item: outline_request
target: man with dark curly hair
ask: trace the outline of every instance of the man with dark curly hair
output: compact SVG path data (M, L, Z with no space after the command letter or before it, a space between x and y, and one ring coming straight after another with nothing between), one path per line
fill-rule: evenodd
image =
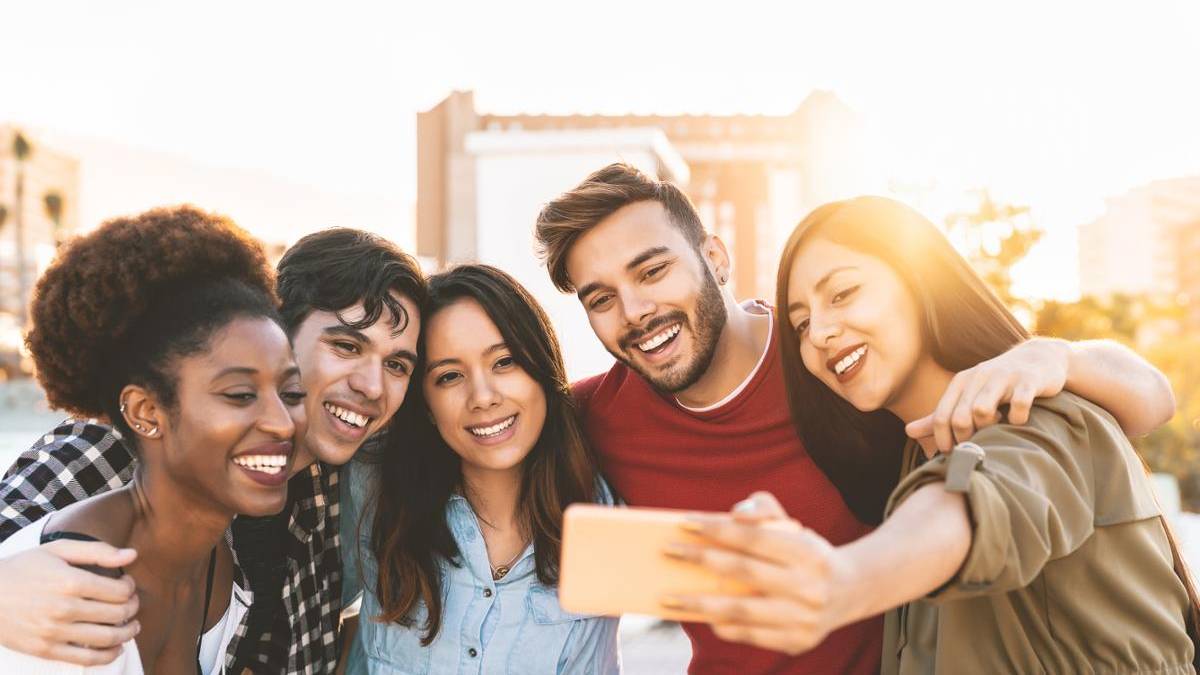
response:
M339 614L343 606L338 471L365 443L375 442L403 400L417 361L418 309L426 294L425 280L415 260L386 239L360 230L336 228L303 237L279 261L276 286L287 331L293 343L306 395L307 431L296 440L297 455L288 484L288 503L277 516L235 519L231 531L234 553L256 599L226 653L226 672L283 673L333 673L338 657ZM60 541L0 561L0 645L35 655L87 665L110 662L132 634L126 620L138 611L132 582L84 572L72 564L114 568L129 564L135 554L96 542ZM119 431L98 420L68 419L20 456L0 484L0 541L48 513L129 482L136 460Z

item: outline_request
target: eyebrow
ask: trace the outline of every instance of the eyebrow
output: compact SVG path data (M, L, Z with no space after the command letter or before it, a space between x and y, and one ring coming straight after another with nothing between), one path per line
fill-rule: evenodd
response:
M814 290L818 292L824 287L833 276L839 272L854 269L859 269L855 266L841 266L831 270L822 277L815 285ZM807 306L801 301L796 301L789 304L787 308L788 313Z
M439 367L457 363L461 363L461 359L455 358L447 358L428 363L425 368L427 371L431 371ZM506 342L499 342L490 346L484 350L483 354L488 355L507 348Z
M367 345L373 344L373 341L366 334L359 330L342 324L337 324L325 327L322 331L324 335L349 337ZM417 355L412 351L407 349L400 349L391 354L386 358L400 358L409 360L412 364L418 361ZM396 336L403 332L398 333L394 332L391 335Z
M647 261L657 256L661 255L670 251L670 248L666 246L657 246L645 250L638 254L625 265L625 271L632 271ZM578 298L581 300L595 291L605 286L598 282L592 282L579 289L577 293Z
M215 381L227 376L236 374L252 376L258 374L258 369L246 366L234 366L223 369L212 378ZM283 372L281 379L287 379L299 375L301 369L296 365L292 365Z

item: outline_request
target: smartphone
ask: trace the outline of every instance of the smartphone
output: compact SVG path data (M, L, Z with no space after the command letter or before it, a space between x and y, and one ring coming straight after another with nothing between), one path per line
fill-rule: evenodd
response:
M565 510L558 593L560 605L569 612L594 615L647 614L678 621L698 621L701 616L660 605L662 596L678 594L753 595L755 590L738 580L723 578L698 566L667 557L663 551L671 542L700 543L699 537L682 529L681 525L692 511L649 508L612 507L575 503ZM730 518L729 514L706 514Z

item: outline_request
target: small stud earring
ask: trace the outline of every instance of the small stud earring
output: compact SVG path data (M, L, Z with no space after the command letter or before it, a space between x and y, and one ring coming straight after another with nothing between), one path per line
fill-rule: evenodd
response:
M126 404L122 401L119 406L119 413L124 414L126 410Z

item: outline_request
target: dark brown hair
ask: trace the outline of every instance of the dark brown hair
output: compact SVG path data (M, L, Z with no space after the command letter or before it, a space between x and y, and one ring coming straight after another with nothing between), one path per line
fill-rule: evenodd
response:
M304 236L285 252L278 264L278 291L281 301L281 312L291 335L313 311L340 312L360 302L364 310L363 318L347 326L361 330L374 325L386 312L392 329L404 330L410 320L405 309L391 293L395 292L407 297L419 307L425 297L425 280L416 260L390 241L373 233L349 228L331 228Z
M868 196L829 203L815 209L797 226L784 247L777 276L776 314L791 417L810 455L840 491L849 506L863 523L880 523L887 498L899 479L902 445L906 441L902 423L886 409L863 414L832 391L805 368L800 355L800 341L788 317L790 275L798 252L806 242L819 237L881 260L894 270L914 297L921 314L923 342L936 364L950 371L962 371L1002 353L1028 338L1028 333L931 221L905 205L890 199Z
M67 244L38 281L30 311L32 327L26 339L37 368L37 376L52 406L88 417L106 417L129 438L134 438L119 411L118 395L130 383L148 387L170 411L176 403L175 360L205 350L213 333L237 317L265 317L283 325L276 309L273 274L260 244L229 219L188 206L151 210L136 216L113 219Z
M621 163L613 163L593 173L577 186L548 203L538 215L535 231L539 256L544 259L553 282L560 291L571 292L576 290L566 271L567 254L577 238L619 209L637 202L656 201L666 209L673 224L679 228L698 252L705 239L706 232L694 207L686 195L674 184L649 177L634 167Z
M421 312L426 326L438 312L465 298L478 302L499 331L517 364L542 387L546 400L546 419L536 444L524 461L517 513L534 542L537 579L551 586L557 582L563 512L570 503L596 501L598 472L580 425L557 340L546 314L530 294L515 279L493 267L471 263L430 277L429 297ZM368 500L375 505L371 536L371 551L378 563L377 593L382 611L377 620L413 627L413 614L422 602L429 613L421 643L428 646L440 630L442 608L440 560L459 566L463 563L445 517L446 506L453 493L462 487L461 463L457 454L445 443L429 419L419 377L415 377L407 399L393 421L379 461L378 479ZM426 334L423 330L419 354L425 355Z

